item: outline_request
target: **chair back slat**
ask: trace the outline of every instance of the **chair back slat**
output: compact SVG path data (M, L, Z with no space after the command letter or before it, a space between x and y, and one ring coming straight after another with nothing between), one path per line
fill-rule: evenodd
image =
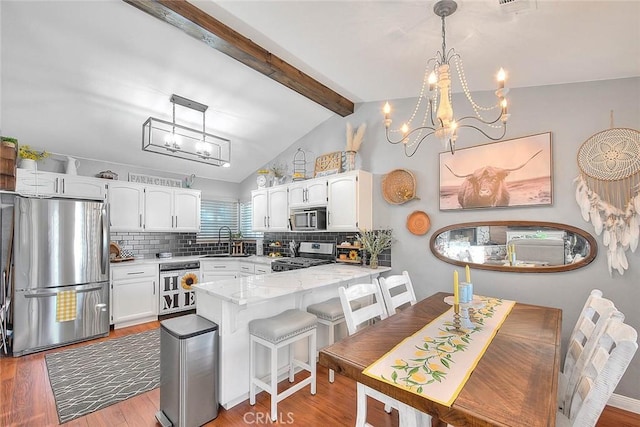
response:
M615 317L621 322L625 319L621 312L617 311L613 302L602 297L602 292L596 289L592 291L580 314L568 343L563 371L564 379L562 383L564 390L559 390L560 405L564 413L569 415L570 403L572 399L582 372L593 353L599 340L611 319Z
M637 339L637 331L622 321L620 317L615 317L608 322L604 332L597 341L591 357L587 362L580 376L571 401L569 405L570 409L568 416L573 426L588 427L595 426L604 408L631 361L638 348Z
M392 315L396 313L397 309L405 304L409 304L414 305L416 302L416 296L409 275L407 271L403 271L403 273L399 275L393 275L386 278L381 277L379 280L382 293L388 314Z
M339 287L339 292L341 303L344 313L348 331L350 335L355 333L360 325L376 318L385 319L387 314L377 280L374 278L373 283L369 283L352 285L347 288L343 287ZM358 309L352 310L351 301L358 300L361 305Z

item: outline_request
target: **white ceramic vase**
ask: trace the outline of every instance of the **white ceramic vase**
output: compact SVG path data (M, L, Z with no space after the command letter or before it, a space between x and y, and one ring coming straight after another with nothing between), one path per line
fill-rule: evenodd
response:
M77 168L79 164L78 160L72 157L67 156L67 160L65 172L67 174L73 175L77 175Z
M23 169L36 170L36 161L32 159L28 159L24 158L20 160L20 165L19 167Z

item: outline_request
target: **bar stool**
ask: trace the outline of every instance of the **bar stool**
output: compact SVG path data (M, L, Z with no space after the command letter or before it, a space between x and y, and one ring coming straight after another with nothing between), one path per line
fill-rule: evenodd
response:
M271 395L271 420L276 421L278 417L277 410L278 403L297 391L310 384L312 396L316 394L316 363L315 359L316 347L316 338L317 316L297 309L290 309L269 318L255 319L249 322L250 342L250 404L255 405L256 385ZM310 375L299 383L278 394L278 350L308 337L308 345L309 363L305 363L294 358L294 346L289 347L289 359L288 363L289 381L294 382L294 367L298 366L308 371ZM256 377L255 367L256 363L256 344L260 344L269 349L271 353L270 384Z
M328 337L327 341L329 346L335 342L335 327L345 323L345 318L340 299L339 296L326 301L309 305L307 308L307 312L316 315L318 319L318 323L328 326ZM330 369L329 372L329 382L333 383L335 379L335 375L334 371ZM351 306L353 310L359 309L361 305L356 301L352 301Z

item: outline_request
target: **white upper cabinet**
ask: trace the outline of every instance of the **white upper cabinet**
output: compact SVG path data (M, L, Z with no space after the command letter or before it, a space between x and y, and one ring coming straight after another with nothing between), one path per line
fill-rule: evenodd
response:
M111 231L144 231L144 221L143 221L145 197L144 190L144 186L133 183L114 181L109 184L108 190L109 194L110 216Z
M47 172L26 170L18 168L17 172L16 193L28 196L50 196L97 200L104 200L106 193L106 183L103 179Z
M268 226L270 231L289 231L289 219L288 196L287 186L272 187L268 190L269 194Z
M199 232L200 226L201 192L196 190L144 185L135 183L119 181L113 181L109 186L110 219L111 231L156 231L179 232Z
M358 229L371 229L373 225L372 196L372 175L367 172L358 170L328 177L327 231L358 231Z
M201 192L187 189L174 189L174 208L175 222L174 229L178 231L200 231L201 215Z
M252 230L257 231L266 231L268 226L267 222L268 216L268 192L267 188L262 190L256 190L252 191Z
M252 191L252 229L255 231L289 231L289 216L288 195L287 186L279 186L266 189Z
M309 180L293 183L288 186L289 192L289 208L297 208L313 206L327 206L327 178L318 178Z
M145 212L144 219L146 231L173 231L174 227L174 214L173 207L174 201L172 188L165 187L145 187Z
M145 190L144 225L145 231L194 231L196 232L200 230L200 204L201 206L200 192L196 190L180 189L175 189L164 187L146 186Z

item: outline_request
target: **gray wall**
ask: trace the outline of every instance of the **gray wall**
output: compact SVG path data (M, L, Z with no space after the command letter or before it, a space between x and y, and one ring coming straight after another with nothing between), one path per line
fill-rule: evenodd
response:
M400 146L388 144L385 139L381 111L383 101L357 105L355 113L347 118L334 117L316 128L280 155L279 159L291 166L297 147L307 150L308 171L312 171L315 156L345 148L345 122L350 121L355 127L364 122L368 125L363 144L358 154L357 166L374 173L374 228L392 227L396 240L392 252L393 272L409 270L419 298L423 298L439 291L451 291L453 266L436 259L429 250L429 239L433 231L453 223L488 220L540 220L570 224L594 234L592 225L583 221L574 197L575 187L572 181L578 174L576 158L578 148L590 136L609 127L610 110L614 110L615 126L640 129L640 78L516 89L509 94L511 116L506 139L551 131L552 135L553 181L553 206L459 211L438 211L438 154L444 150L438 141L425 141L413 157L406 158ZM544 274L498 272L473 270L472 274L476 292L511 299L525 303L557 307L563 310L563 350L585 300L592 289L600 288L626 316L626 322L640 331L640 251L628 254L630 267L623 276L608 273L605 253L599 236L599 255L588 267L568 272ZM402 205L389 205L381 198L380 185L381 176L395 168L406 168L416 174L418 199ZM636 355L615 393L640 400L640 353ZM416 209L428 212L432 222L432 229L425 236L415 236L406 230L406 217ZM413 110L415 99L392 100L397 126ZM490 142L476 132L461 133L456 147L461 148ZM455 94L453 104L457 116L468 115L466 100ZM240 185L241 199L248 199L250 190L255 188L255 176L251 176ZM491 93L480 94L489 102Z

